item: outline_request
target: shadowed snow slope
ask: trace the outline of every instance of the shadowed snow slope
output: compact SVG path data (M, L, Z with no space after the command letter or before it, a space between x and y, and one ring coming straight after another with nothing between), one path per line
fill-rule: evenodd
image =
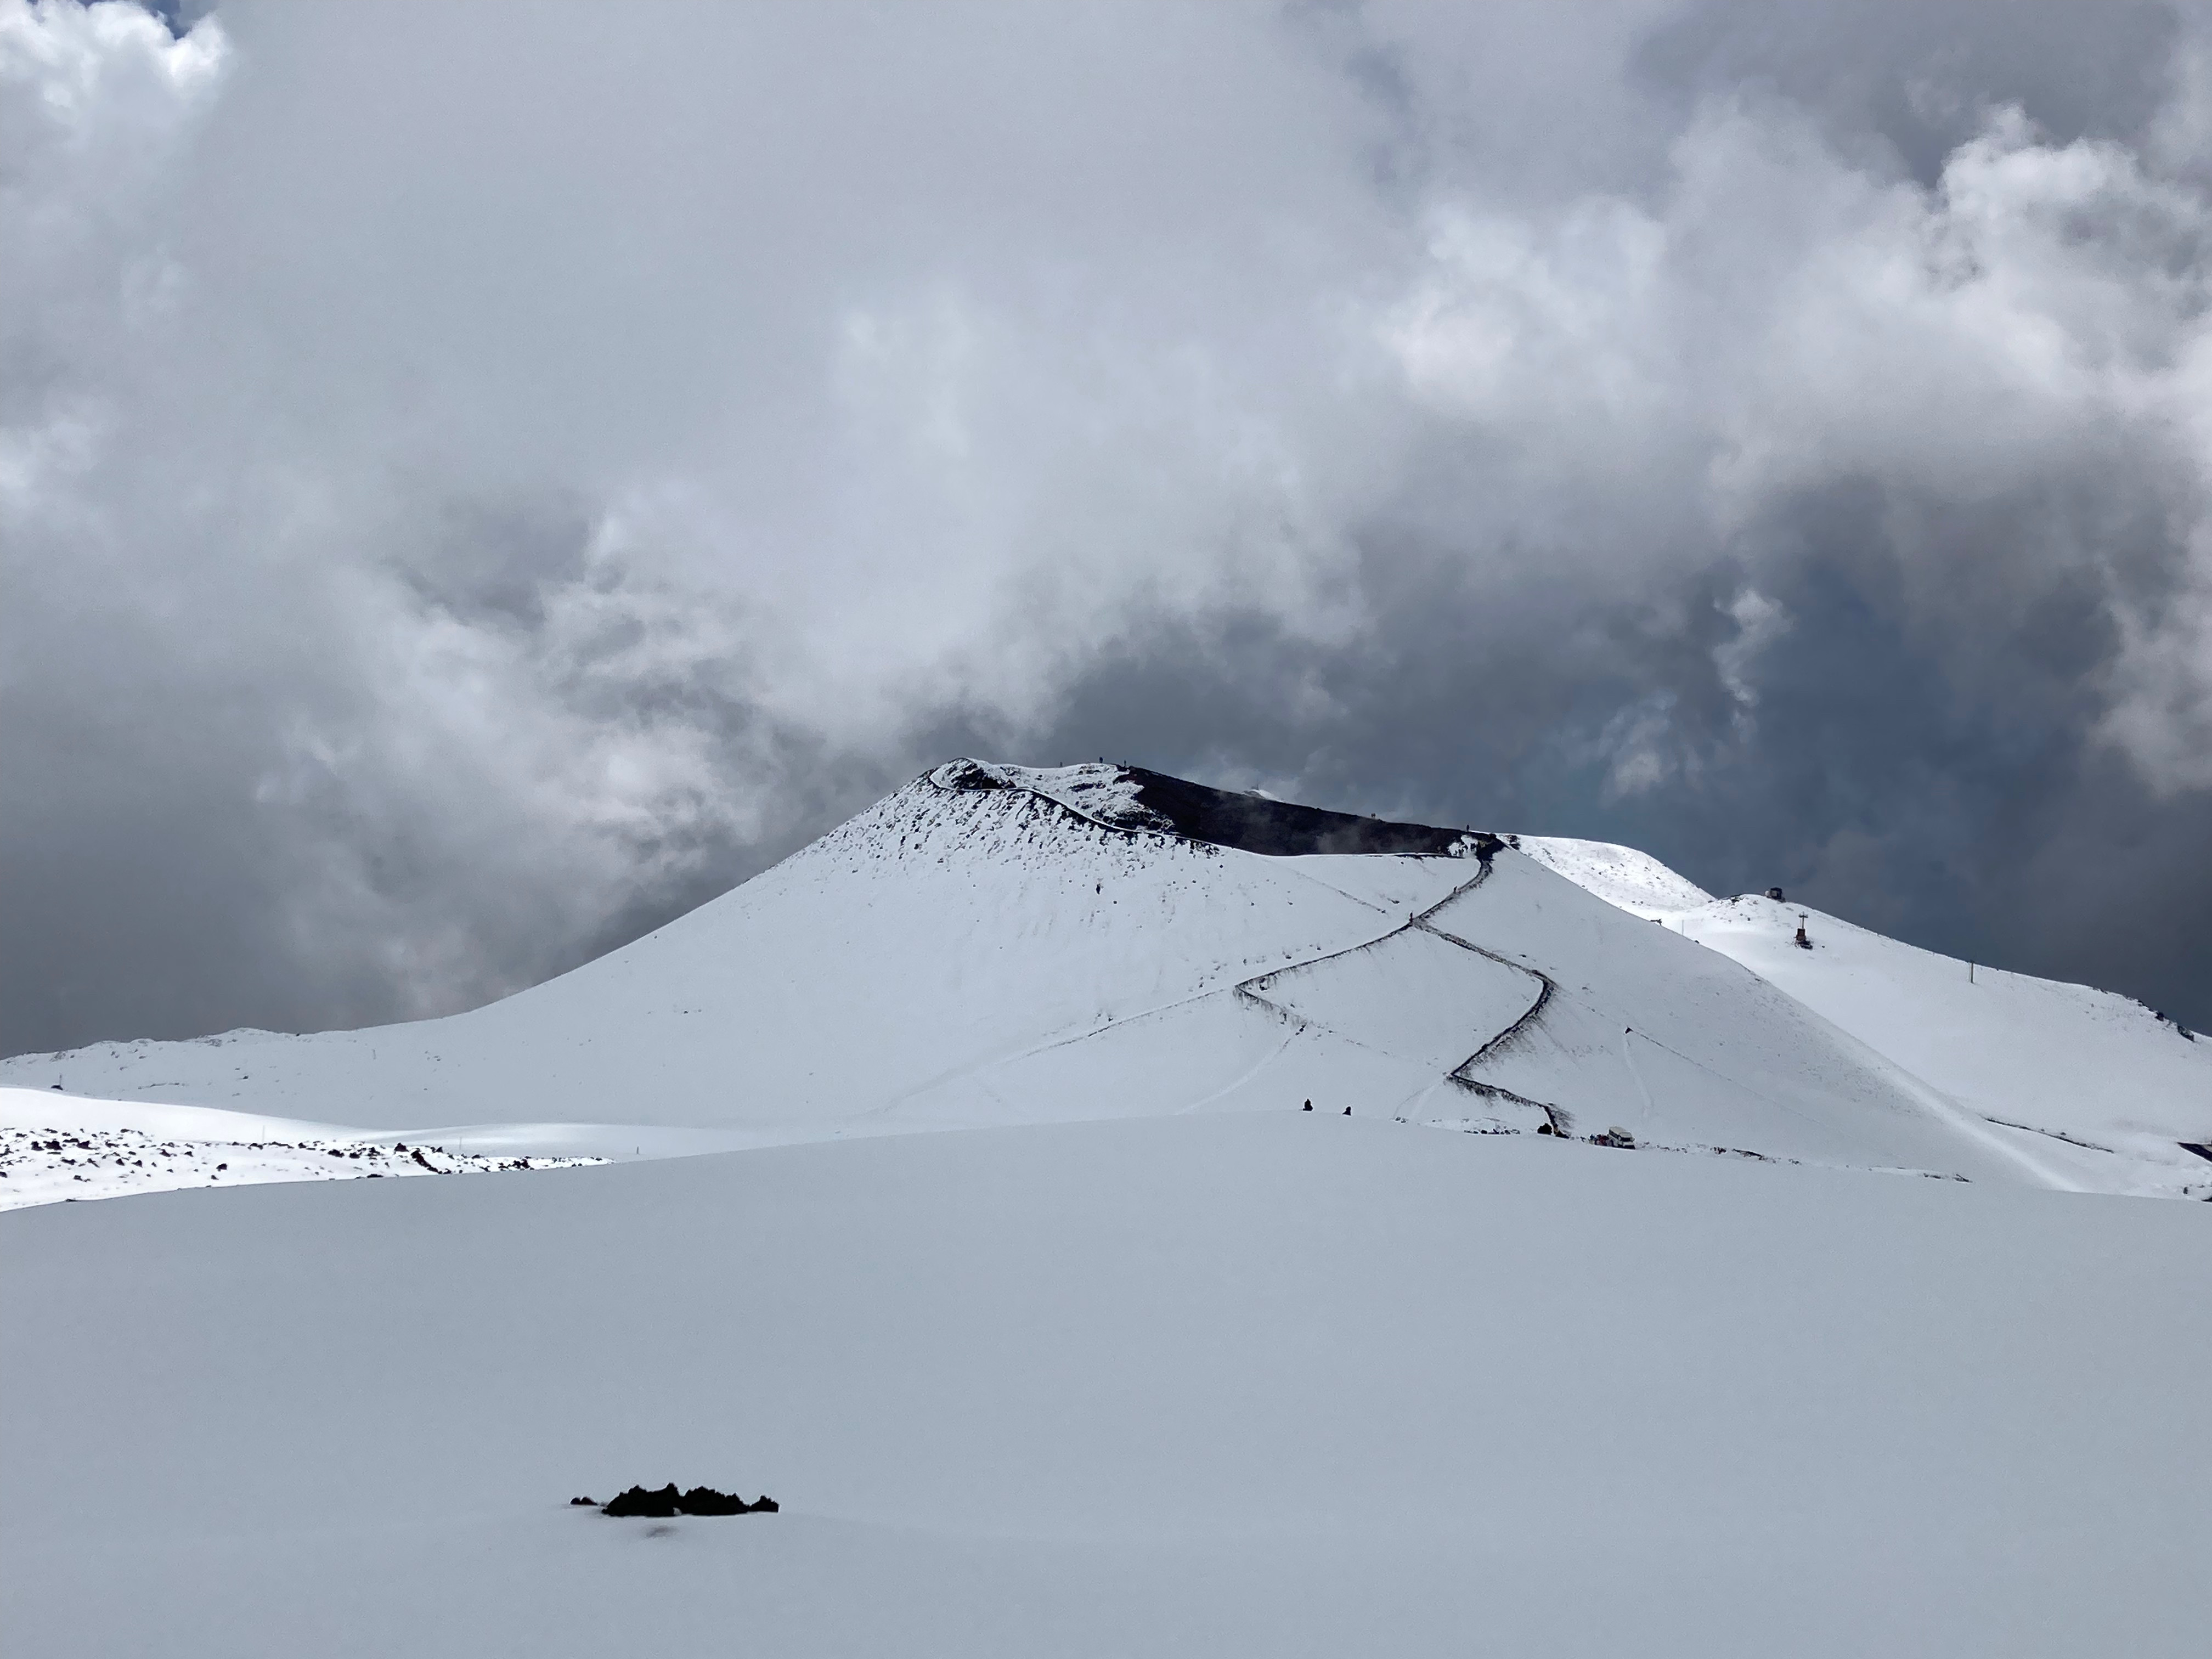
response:
M959 761L935 769L757 878L617 952L501 1003L441 1021L301 1037L246 1032L193 1042L117 1044L4 1062L0 1081L131 1100L183 1103L374 1127L530 1125L538 1151L548 1124L689 1127L733 1146L936 1128L1296 1107L1299 1102L1493 1132L1624 1130L1639 1143L2027 1182L2149 1191L2135 1158L2084 1162L2071 1145L1996 1127L1860 1025L1620 906L1623 901L1702 902L1698 890L1630 850L1533 840L1528 857L1468 831L1390 824L1218 791L1106 764L1040 770Z
M26 1656L362 1656L686 1654L1830 1656L2200 1655L2203 1562L2212 1539L2201 1389L2212 1335L2203 1209L1679 1158L1292 1113L908 1136L480 1181L368 1182L166 1194L0 1215L0 1627ZM651 1523L569 1510L568 1498L671 1480L775 1493L781 1515Z

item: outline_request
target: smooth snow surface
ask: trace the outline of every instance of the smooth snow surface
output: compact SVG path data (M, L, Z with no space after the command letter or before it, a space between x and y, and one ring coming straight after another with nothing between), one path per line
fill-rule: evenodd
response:
M1139 792L1183 790L1216 816L1228 796L1103 764L1042 769L958 761L935 769L762 876L621 951L499 1004L439 1021L301 1037L246 1031L193 1042L116 1044L0 1062L0 1080L34 1089L338 1122L380 1134L441 1123L507 1134L508 1154L647 1155L937 1129L1282 1109L1296 1103L1471 1129L1601 1134L1699 1156L1722 1153L2096 1190L2187 1193L2212 1170L2176 1144L2212 1134L2201 1068L2212 1054L2161 1030L2153 1055L2127 1030L2078 1052L2074 1069L1999 1064L2014 1023L2046 1024L2041 1005L1994 1001L1973 1051L1949 1042L1940 994L1835 995L1795 959L1754 948L1758 927L1729 929L1700 890L1632 850L1531 836L1485 860L1489 837L1424 830L1443 855L1260 854L1157 830ZM1372 837L1394 827L1344 817Z
M1600 843L1547 841L1534 855L1595 894L1739 963L1883 1057L1934 1094L2028 1152L2063 1183L2094 1190L2198 1198L2212 1194L2212 1164L2186 1146L2212 1144L2212 1041L2199 1041L2140 1004L2108 992L1973 965L1889 939L1808 907L1753 895L1715 900L1641 854ZM1520 837L1523 850L1538 848L1537 837ZM1809 945L1794 942L1802 924Z
M1645 853L1618 844L1519 835L1513 839L1519 851L1616 907L1650 920L1670 915L1711 901L1713 896Z
M848 1655L1472 1655L1715 1659L2201 1655L2212 1496L2203 1422L2207 1209L1489 1138L1295 1111L873 1139L473 1182L370 1182L179 1194L0 1215L0 1624L11 1652L38 1656ZM774 1494L781 1516L613 1522L566 1500L667 1480Z

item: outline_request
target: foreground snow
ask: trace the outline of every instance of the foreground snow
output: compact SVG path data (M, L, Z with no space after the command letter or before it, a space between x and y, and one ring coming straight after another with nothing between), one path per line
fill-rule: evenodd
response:
M0 1623L12 1651L70 1656L783 1654L1864 1656L2196 1655L2203 1651L2201 1565L2212 1539L2201 1398L2212 1307L2203 1293L2206 1209L1621 1152L1527 1137L1442 1135L1376 1121L1287 1112L871 1139L477 1182L371 1182L179 1194L0 1215ZM570 1511L568 1498L671 1480L775 1493L781 1515L647 1523Z

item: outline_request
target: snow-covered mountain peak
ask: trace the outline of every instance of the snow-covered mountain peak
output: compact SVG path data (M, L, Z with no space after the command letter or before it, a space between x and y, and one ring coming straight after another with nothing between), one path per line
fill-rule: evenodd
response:
M330 1651L456 1653L688 1647L734 1628L781 1652L1157 1650L1224 1573L1243 1605L1334 1585L1325 1641L1306 1606L1230 1634L1203 1620L1190 1651L1361 1649L1448 1652L1522 1603L1512 1650L1551 1650L1557 1608L1601 1609L1588 1652L1644 1651L1672 1587L1741 1568L1661 1634L1671 1650L1799 1653L1815 1624L1845 1651L1962 1653L1958 1632L2039 1630L2021 1586L2089 1583L2134 1626L2061 1626L2050 1651L2191 1652L2189 1443L2203 1334L2199 1216L2170 1206L2047 1204L2019 1186L2203 1195L2211 1050L2097 993L1984 974L1768 899L1715 900L1632 848L1382 823L1106 765L1038 769L962 761L933 769L752 881L576 971L467 1014L369 1030L115 1045L0 1062L1 1176L8 1345L9 1632L39 1652ZM569 1496L676 1476L776 1492L782 1520L634 1527ZM55 1200L275 1182L304 1184L60 1206ZM270 1639L240 1648L239 1607L261 1609ZM1982 1601L1932 1599L1975 1571ZM484 1562L518 1593L487 1601Z
M1158 833L1271 857L1331 854L1467 857L1487 843L1481 832L1397 822L1285 802L1262 792L1231 792L1139 768L1100 762L1044 769L963 758L937 768L924 777L926 781L945 791L1017 791L1055 802L1082 818L1111 828Z
M2097 994L1985 995L1962 971L1817 918L1818 951L1797 951L1779 907L1741 902L1723 918L1703 890L1633 848L1395 823L1233 793L1106 762L1039 769L963 758L931 769L774 868L622 949L501 1002L437 1021L300 1037L113 1045L0 1062L0 1084L132 1103L169 1103L408 1133L438 1124L528 1124L530 1151L586 1150L568 1126L647 1125L589 1146L666 1146L671 1131L741 1146L1012 1123L1315 1107L1492 1133L1572 1134L1622 1144L2136 1192L2212 1188L2191 1146L2212 1138L2211 1045L2185 1044L2148 1021L2118 1020ZM1958 1072L1946 1056L2019 1053L2057 1042L2095 1064Z
M940 766L927 775L929 782L941 790L966 791L1003 789L1024 791L1059 804L1089 821L1116 829L1175 833L1174 823L1143 805L1139 782L1127 769L1102 762L1047 769L1031 768L962 758Z

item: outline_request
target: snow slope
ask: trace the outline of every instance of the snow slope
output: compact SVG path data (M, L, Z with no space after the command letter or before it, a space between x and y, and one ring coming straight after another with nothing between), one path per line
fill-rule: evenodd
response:
M1711 896L1644 852L1617 844L1553 837L1516 836L1511 839L1517 850L1614 906L1649 920L1669 917L1711 901Z
M298 1038L251 1032L199 1042L118 1045L5 1062L3 1080L120 1097L246 1107L374 1125L514 1119L647 1121L745 1130L794 1139L870 1126L907 1100L983 1066L1218 991L1225 1003L1243 978L1382 934L1469 873L1455 860L1405 860L1380 884L1363 869L1348 887L1309 870L1176 837L1103 828L1030 791L948 789L923 778L729 895L580 969L497 1004L446 1020ZM1133 1112L1188 1104L1182 1097L1128 1101ZM1005 1109L979 1100L977 1121L1003 1121Z
M1436 1134L1379 1120L1281 1112L880 1139L473 1182L365 1182L167 1194L0 1215L0 1628L12 1652L62 1656L670 1654L1639 1656L1643 1659L2201 1655L2212 1496L2201 1401L2212 1307L2203 1293L2206 1209L1607 1151L1549 1139ZM773 1493L781 1515L647 1523L570 1510L569 1497L672 1480Z
M750 1145L906 1130L1283 1107L1299 1101L1498 1130L1626 1131L1644 1143L2044 1183L2060 1181L2047 1162L1927 1095L1761 980L1673 935L1644 927L1493 840L1358 820L1237 798L1272 846L1411 835L1447 855L1260 854L1109 818L1166 822L1100 767L1039 772L956 762L915 782L772 871L623 950L504 1002L445 1020L303 1038L246 1033L202 1043L121 1045L9 1062L5 1077L122 1097L224 1104L386 1127L434 1121L637 1122L725 1131ZM1227 812L1195 787L1152 780L1145 790L1189 815Z
M2185 1151L2182 1143L2212 1141L2212 1042L2194 1041L2138 1003L2111 993L1969 964L1887 938L1827 915L1757 896L1713 902L1676 918L1675 927L1754 970L1964 1105L2063 1165L2081 1182L2111 1190L2212 1192L2212 1162ZM1792 943L1802 918L1812 945L1802 950Z
M2212 1194L2212 1160L2186 1149L2212 1144L2212 1046L2135 1001L2107 992L1971 964L1887 938L1808 907L1751 895L1715 899L1646 855L1607 844L1522 836L1520 848L1608 903L1650 920L1747 968L2052 1170L2064 1183L2104 1191L2195 1197ZM1802 923L1810 945L1794 943Z

